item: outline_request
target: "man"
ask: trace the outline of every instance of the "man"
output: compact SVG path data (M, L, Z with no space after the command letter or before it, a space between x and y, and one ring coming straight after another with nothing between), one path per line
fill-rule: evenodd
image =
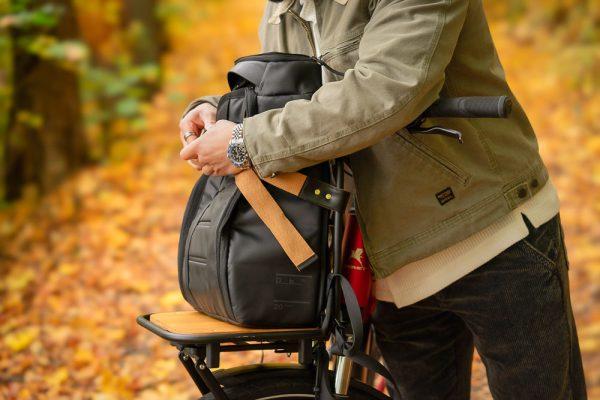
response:
M585 386L575 327L569 299L567 260L558 213L558 197L539 154L535 135L521 106L516 101L511 116L505 120L442 119L435 122L463 133L464 145L443 135L412 135L403 129L439 97L511 95L490 34L480 0L285 0L268 3L260 28L262 50L315 55L346 75L338 78L324 69L325 85L309 100L290 101L285 107L247 118L239 126L227 121L215 121L216 97L204 97L192 103L180 124L184 148L180 155L206 174L233 174L251 166L261 177L299 169L333 158L345 157L352 169L356 188L356 204L367 252L374 270L378 303L374 319L378 345L400 388L402 399L469 399L472 355L475 346L486 366L490 388L495 399L586 399Z

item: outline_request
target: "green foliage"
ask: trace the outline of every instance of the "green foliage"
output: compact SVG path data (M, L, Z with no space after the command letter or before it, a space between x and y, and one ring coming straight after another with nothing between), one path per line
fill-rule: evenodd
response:
M127 132L142 129L145 125L143 114L146 103L160 82L161 70L157 60L136 62L133 52L140 50L132 46L145 46L152 38L147 34L146 27L138 21L133 21L127 26L119 26L121 7L118 1L100 2L95 10L101 12L94 21L105 21L111 25L110 37L115 43L116 56L101 60L95 52L99 43L85 43L87 26L81 26L83 37L60 41L52 32L60 23L65 10L57 5L31 0L0 0L0 140L6 131L12 91L12 80L10 72L12 62L11 55L14 46L38 57L57 63L63 68L76 71L80 78L83 116L93 154L90 159L100 160L109 156L111 146ZM93 4L85 1L74 1L78 13ZM157 7L156 13L163 16L169 14L168 8ZM18 33L18 40L12 44L10 31ZM28 121L37 121L36 116L26 112ZM0 162L3 158L2 149L0 145Z
M9 8L9 13L3 17L2 22L0 22L0 26L7 27L12 27L21 29L44 28L51 28L57 25L60 19L63 9L57 5L51 4L45 4L35 8L30 7L35 3L31 0L15 0L10 3Z
M160 72L159 66L153 63L141 65L132 65L130 60L123 59L118 61L112 69L97 67L91 65L86 68L82 81L82 87L83 99L86 106L85 122L90 131L100 131L101 152L96 152L91 155L96 159L108 156L112 142L120 137L126 137L133 131L143 128L145 124L142 114L149 93L159 80ZM127 129L123 132L116 127L125 125Z
M35 0L14 0L9 2L5 0L0 7L0 48L2 56L0 60L1 71L5 71L0 76L0 139L8 127L8 114L12 92L10 71L12 62L11 54L15 47L40 58L56 62L65 68L79 70L89 55L86 45L78 40L60 40L52 34L52 30L59 24L64 13L64 9L58 5L49 3L39 5ZM36 121L41 118L25 110L17 115L19 122ZM10 31L18 33L16 43L11 42ZM20 118L23 114L27 116L24 120ZM0 160L4 159L0 152Z

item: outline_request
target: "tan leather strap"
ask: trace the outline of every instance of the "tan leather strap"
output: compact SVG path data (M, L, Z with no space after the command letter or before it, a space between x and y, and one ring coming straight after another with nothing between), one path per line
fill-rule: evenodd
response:
M237 187L257 214L273 234L276 239L295 266L300 270L304 264L305 265L317 256L302 236L285 215L277 203L265 187L261 180L252 169L247 169L236 175L235 180ZM297 177L283 181L278 179L279 183L284 184L292 190L295 186Z
M264 181L280 189L297 196L299 195L308 177L306 175L299 173L283 173L272 177L263 178Z

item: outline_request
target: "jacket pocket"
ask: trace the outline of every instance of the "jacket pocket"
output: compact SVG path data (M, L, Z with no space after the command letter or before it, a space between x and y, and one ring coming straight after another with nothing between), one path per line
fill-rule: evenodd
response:
M469 183L471 176L465 171L440 154L436 152L412 136L412 134L405 130L403 130L395 133L396 139L411 152L429 164L438 171L450 177L459 183L465 186Z
M537 228L535 228L527 217L523 214L523 218L529 230L529 235L521 241L525 247L525 252L543 265L548 266L554 271L561 260L561 257L565 255L564 244L559 217L555 216L550 220Z
M338 43L333 46L324 48L321 58L324 62L333 68L341 72L354 67L354 66L358 60L358 49L363 33L362 26L361 29L357 29L355 33L350 35L350 37Z
M358 48L362 34L360 33L355 36L351 38L340 43L335 47L325 51L321 58L326 62L340 55L345 54L354 50Z
M323 38L322 55L322 59L332 58L337 55L345 53L357 48L364 32L365 25L361 24L350 29L344 33L345 34L334 38Z

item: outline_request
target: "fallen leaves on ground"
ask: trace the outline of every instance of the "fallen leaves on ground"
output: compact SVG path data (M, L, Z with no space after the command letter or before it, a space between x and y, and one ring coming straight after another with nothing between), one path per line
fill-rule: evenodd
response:
M183 21L168 21L168 31L172 39L171 53L165 58L166 84L147 114L148 128L128 150L127 160L88 168L64 183L40 203L24 200L0 216L0 271L3 277L0 288L0 399L193 399L198 393L176 358L176 350L137 325L135 316L149 312L189 309L179 293L176 266L177 243L183 207L197 174L178 158L179 142L176 124L184 103L179 99L190 99L200 94L225 92L224 74L237 56L257 52L256 26L264 1L202 2L200 13L197 5L174 0L170 3L193 8ZM584 96L570 88L556 72L555 50L543 40L519 41L506 24L494 24L494 32L511 84L531 117L540 139L541 149L562 199L562 214L571 262L572 293L591 398L600 398L600 227L600 139L589 124L600 103L598 94ZM490 399L481 362L475 361L473 399ZM225 354L222 367L259 361L260 353Z

